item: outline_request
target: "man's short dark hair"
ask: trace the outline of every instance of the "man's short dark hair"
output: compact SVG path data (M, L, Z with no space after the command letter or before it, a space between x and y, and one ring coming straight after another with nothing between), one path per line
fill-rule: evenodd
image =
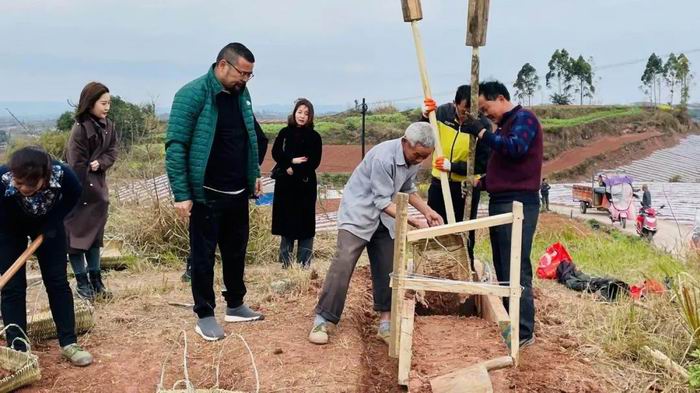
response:
M471 95L471 86L469 85L463 85L459 86L456 92L454 101L457 105L461 103L462 101L466 99L467 100L466 104L470 107Z
M484 96L486 100L491 101L496 100L499 95L502 95L506 100L510 101L510 95L505 85L497 81L490 81L486 82L480 83L479 88L479 95Z
M236 64L238 57L243 57L247 61L251 63L255 63L255 59L253 53L244 45L235 41L234 43L230 43L223 48L222 48L217 57L216 61L218 62L223 59L228 60L231 64Z

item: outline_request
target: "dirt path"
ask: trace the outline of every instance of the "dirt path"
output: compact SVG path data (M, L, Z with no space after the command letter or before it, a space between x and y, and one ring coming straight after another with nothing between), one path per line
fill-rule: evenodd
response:
M653 138L663 135L662 133L655 131L649 131L641 133L629 134L617 136L608 136L591 141L587 146L569 150L561 154L554 159L544 163L542 170L543 176L548 176L549 174L571 168L583 163L589 159L607 153L613 152L622 148L627 144L633 143Z

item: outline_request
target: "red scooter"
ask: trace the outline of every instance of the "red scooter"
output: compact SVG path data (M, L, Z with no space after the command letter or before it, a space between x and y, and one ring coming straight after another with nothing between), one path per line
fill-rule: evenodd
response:
M654 208L650 207L646 208L642 207L640 209L636 219L636 231L639 236L648 241L652 241L654 236L657 231L657 217L656 219L657 212ZM663 205L658 209L663 209L665 205Z

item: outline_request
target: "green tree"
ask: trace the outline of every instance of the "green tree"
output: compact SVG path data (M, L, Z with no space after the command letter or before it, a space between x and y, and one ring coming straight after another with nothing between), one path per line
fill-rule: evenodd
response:
M111 108L108 116L114 123L121 143L124 147L128 148L136 143L145 136L149 129L147 122L154 111L154 105L149 105L141 106L128 102L117 95L111 97Z
M678 61L676 56L672 52L668 58L664 66L663 78L669 90L670 98L669 105L673 106L675 88L678 83L679 85L678 74Z
M546 85L548 88L552 88L552 82L556 82L555 91L550 97L554 104L567 105L571 102L572 77L571 68L572 60L568 52L565 48L560 50L555 50L548 64L549 70L546 75Z
M645 93L649 95L650 101L653 104L658 104L660 95L661 86L661 82L664 72L663 60L653 52L647 62L645 69L641 78L642 88Z
M535 92L541 87L539 84L539 78L534 67L529 63L525 63L519 72L518 72L516 81L513 86L516 90L516 95L522 102L526 97L529 107L531 104L531 99Z
M72 127L75 122L74 118L75 114L73 111L67 111L61 114L56 123L56 128L60 131L69 131Z
M688 103L689 95L689 91L691 82L694 76L690 70L690 62L686 56L681 53L677 58L677 65L676 74L679 85L681 89L680 93L681 95L680 103L681 107L686 108Z
M577 59L571 61L571 71L572 78L576 83L575 88L575 92L580 94L580 105L583 105L583 98L585 97L592 98L595 91L595 88L593 84L593 79L592 58L588 62L580 55Z

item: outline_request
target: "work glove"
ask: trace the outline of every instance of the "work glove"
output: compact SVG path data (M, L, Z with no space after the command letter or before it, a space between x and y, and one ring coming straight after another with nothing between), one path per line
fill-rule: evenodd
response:
M424 118L428 118L430 112L435 111L437 107L437 106L436 102L431 98L427 97L424 100L424 104L422 108L422 114Z
M443 172L448 172L450 171L452 166L449 160L447 159L443 156L438 156L435 162L435 168Z
M470 119L462 125L462 130L471 135L478 137L478 135L482 130L486 128L488 129L489 125L485 125L485 122L480 119Z

